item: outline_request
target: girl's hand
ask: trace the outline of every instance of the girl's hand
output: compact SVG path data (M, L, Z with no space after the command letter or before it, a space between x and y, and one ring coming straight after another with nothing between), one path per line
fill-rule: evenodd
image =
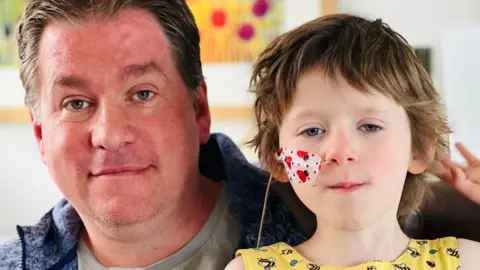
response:
M439 178L452 186L465 196L474 202L480 205L480 160L465 148L460 142L455 145L467 162L466 166L454 162L447 157L441 157L440 161L443 166L443 168L434 171L434 174Z

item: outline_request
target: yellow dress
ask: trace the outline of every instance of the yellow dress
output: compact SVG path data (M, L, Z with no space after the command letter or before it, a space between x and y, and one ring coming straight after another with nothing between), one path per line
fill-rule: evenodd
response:
M403 254L393 262L389 261L372 261L350 267L334 267L314 264L306 259L300 254L295 249L283 242L257 249L246 249L237 251L236 256L242 256L246 270L280 270L284 269L343 270L421 270L425 269L438 270L461 270L456 237L447 237L434 240L410 240L407 248Z

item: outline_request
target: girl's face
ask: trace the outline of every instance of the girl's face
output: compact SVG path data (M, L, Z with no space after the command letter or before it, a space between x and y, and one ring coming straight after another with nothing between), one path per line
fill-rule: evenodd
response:
M294 190L305 205L316 214L319 224L324 224L351 231L361 230L382 219L387 218L395 219L407 172L420 173L425 169L425 161L412 158L411 133L407 112L393 100L376 91L369 94L364 94L348 85L342 78L332 82L321 70L312 70L300 78L292 105L284 117L279 136L280 147L306 151L319 156L324 163L317 177L315 186L291 180Z

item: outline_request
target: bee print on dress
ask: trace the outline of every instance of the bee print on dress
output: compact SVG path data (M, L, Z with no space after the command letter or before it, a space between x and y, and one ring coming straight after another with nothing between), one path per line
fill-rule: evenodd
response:
M428 242L426 240L422 240L421 241L417 241L415 242L419 245L424 245Z
M281 250L281 255L284 255L285 256L293 253L293 250L291 249L285 249Z
M457 250L457 248L453 249L451 248L447 248L447 254L453 257L459 258L458 248Z
M289 264L291 267L295 267L298 263L302 262L304 260L300 261L296 260L297 259L292 259Z
M365 270L377 270L375 266L371 266L367 267L367 269Z
M418 258L416 257L420 256L420 254L416 249L411 247L407 247L407 252L414 258Z
M262 266L264 270L272 270L275 266L276 268L275 259L270 257L268 258L259 258L258 261L258 265Z
M432 267L432 268L436 266L435 262L431 261L426 261L426 264L431 267Z
M394 269L397 270L411 270L411 268L407 266L405 266L407 265L403 263L401 264L394 264Z
M307 269L314 270L320 270L321 268L321 266L316 264L310 263L307 265Z

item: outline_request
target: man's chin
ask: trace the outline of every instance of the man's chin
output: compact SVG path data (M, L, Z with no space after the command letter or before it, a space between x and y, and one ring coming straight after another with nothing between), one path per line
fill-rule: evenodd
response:
M105 225L117 227L122 226L126 226L144 223L150 220L159 213L159 209L147 202L122 198L122 199L104 201L98 202L96 207L93 207L91 212L95 218Z

